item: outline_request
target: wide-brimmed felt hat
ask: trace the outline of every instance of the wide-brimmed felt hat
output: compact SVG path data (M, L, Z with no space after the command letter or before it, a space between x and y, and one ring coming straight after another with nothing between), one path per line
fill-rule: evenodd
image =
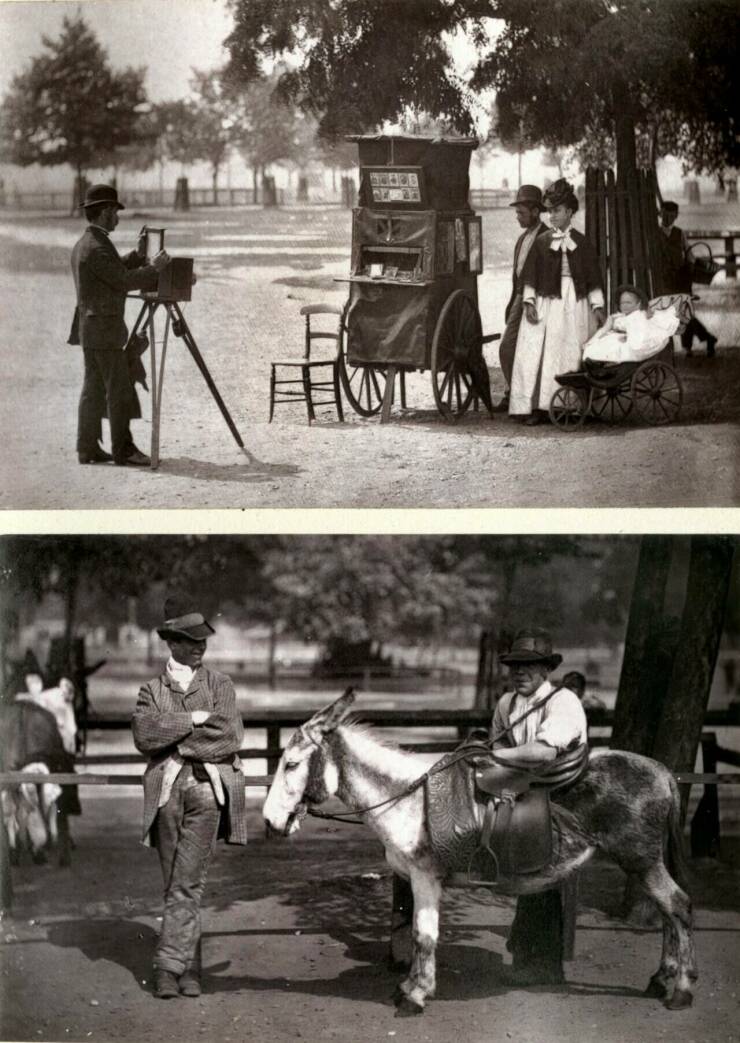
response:
M97 184L87 188L84 202L80 203L78 208L85 208L102 205L114 205L120 210L125 209L124 205L118 200L117 188L104 184Z
M499 656L499 661L505 664L520 663L546 663L552 670L562 662L562 656L552 651L552 641L549 633L541 628L521 629L514 637L509 652Z
M196 610L192 603L184 599L175 597L170 597L165 600L164 611L165 620L163 625L157 628L158 635L163 639L183 637L196 641L203 640L216 632L205 618L202 613Z
M536 206L543 210L544 208L541 189L534 185L525 184L518 188L515 200L508 206L514 207L520 204L524 204L528 206Z

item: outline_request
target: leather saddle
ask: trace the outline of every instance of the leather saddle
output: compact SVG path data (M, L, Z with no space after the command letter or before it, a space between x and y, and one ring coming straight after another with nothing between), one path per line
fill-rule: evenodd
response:
M495 885L500 877L537 872L549 863L553 852L553 837L550 793L574 784L586 770L588 762L588 746L584 744L545 764L532 767L497 760L494 752L473 754L470 762L473 768L475 802L483 808L481 829L478 844L469 860L467 873L453 873L449 883L468 885Z

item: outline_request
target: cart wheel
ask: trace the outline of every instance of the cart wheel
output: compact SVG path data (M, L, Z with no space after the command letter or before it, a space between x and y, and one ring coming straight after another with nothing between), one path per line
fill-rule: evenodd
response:
M466 412L474 396L473 380L468 365L468 359L473 352L480 350L482 331L481 321L476 304L470 295L462 290L455 290L447 299L440 312L433 336L431 354L432 387L438 411L447 420L454 422Z
M673 367L664 362L648 361L639 366L632 377L631 390L635 410L639 417L651 425L660 425L669 423L676 419L680 410L683 394L680 378Z
M610 423L619 422L629 415L633 406L633 401L630 395L629 389L624 383L612 388L605 388L592 387L590 410L593 416Z
M549 416L554 425L564 430L572 431L582 426L588 411L588 402L582 391L573 387L565 386L557 389L551 399L549 407Z
M354 411L360 415L367 417L377 414L381 410L386 383L386 367L369 364L349 365L343 353L340 357L340 377L345 394Z

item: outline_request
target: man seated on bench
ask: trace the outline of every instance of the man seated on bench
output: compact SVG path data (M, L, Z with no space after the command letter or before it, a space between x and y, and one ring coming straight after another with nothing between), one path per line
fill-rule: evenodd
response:
M662 349L669 338L677 332L680 321L675 308L649 309L647 297L643 291L632 285L624 285L617 290L616 298L620 309L608 317L607 322L584 344L583 361L591 360L602 363L642 362Z
M508 729L506 737L494 743L497 759L530 768L553 761L559 754L587 743L587 720L579 697L568 688L557 688L548 680L550 673L562 663L562 656L553 652L551 636L544 629L533 628L520 631L514 638L510 652L499 657L500 661L508 666L513 689L502 696L495 709L492 726L494 736ZM560 888L536 894L520 896L507 945L512 954L511 981L518 985L559 984L564 981L563 962L563 915ZM518 719L534 707L522 721Z

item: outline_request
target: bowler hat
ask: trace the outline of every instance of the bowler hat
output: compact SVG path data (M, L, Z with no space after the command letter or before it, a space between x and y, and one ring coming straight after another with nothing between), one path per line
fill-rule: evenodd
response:
M509 652L499 656L499 661L505 664L518 663L531 663L538 662L548 664L550 669L557 667L562 661L562 655L552 652L552 641L548 632L540 628L521 629L515 636Z
M515 200L508 206L514 207L520 204L524 204L528 206L536 206L543 210L544 208L541 189L534 185L525 184L519 187Z
M102 205L114 205L120 210L125 208L123 204L119 202L117 191L115 187L103 184L97 184L87 188L84 202L79 204L79 208L84 208Z
M165 640L172 637L184 637L194 641L198 641L206 638L215 633L215 631L200 612L196 611L190 602L178 597L167 597L164 606L164 614L165 620L163 626L157 628L158 635Z
M661 204L661 210L677 214L679 211L679 207L677 203L673 201L667 200L663 200Z

